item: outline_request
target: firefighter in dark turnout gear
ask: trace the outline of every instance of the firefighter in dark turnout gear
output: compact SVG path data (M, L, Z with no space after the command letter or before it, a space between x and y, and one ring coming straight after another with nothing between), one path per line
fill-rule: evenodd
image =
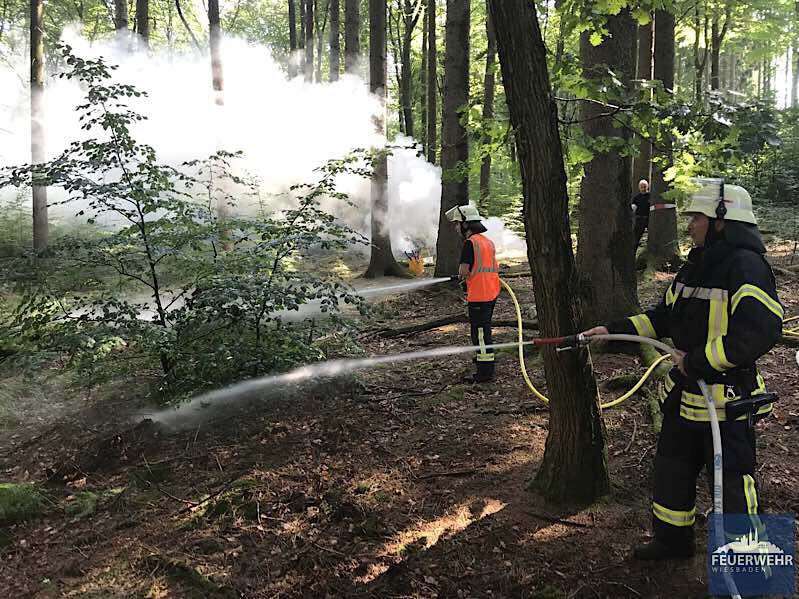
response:
M777 297L774 276L764 257L765 248L756 224L749 195L743 188L707 178L701 190L693 195L686 212L690 215L689 231L695 246L655 309L585 332L587 336L606 332L636 334L652 338L671 337L680 355L665 381L666 395L662 403L663 421L656 454L652 508L654 540L635 548L633 556L645 560L689 557L694 554L694 535L696 479L704 465L712 478L713 452L708 410L696 380L701 378L708 384L717 412L722 436L724 513L748 514L756 520L760 507L755 479L755 433L752 421L767 416L773 405L763 405L753 417L726 418L725 404L732 400L765 392L765 384L754 362L772 348L781 337L783 309Z
M495 303L500 291L499 271L493 242L483 234L487 230L476 207L470 204L466 206L456 206L445 213L449 221L455 223L464 239L464 243L459 263L459 277L465 283L466 288L472 343L480 348L475 356L476 373L467 379L468 382L480 383L492 381L495 370L495 350L489 346L493 343L491 325Z

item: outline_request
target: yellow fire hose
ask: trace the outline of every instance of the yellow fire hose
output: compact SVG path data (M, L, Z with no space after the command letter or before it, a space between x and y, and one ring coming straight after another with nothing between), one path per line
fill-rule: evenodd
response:
M783 333L786 336L795 338L799 338L799 327L795 327L795 328L784 330ZM799 320L799 316L794 316L783 320L783 324L785 324Z
M523 377L527 385L534 395L545 403L549 404L549 399L536 389L531 380L527 372L524 359L523 332L523 327L521 310L520 305L513 290L504 280L500 279L500 283L508 293L512 300L516 311L518 334L518 353L519 361ZM605 409L617 406L622 403L638 391L658 365L665 360L671 357L670 353L661 356L651 364L639 381L628 391L617 399L604 404L600 404L601 408Z

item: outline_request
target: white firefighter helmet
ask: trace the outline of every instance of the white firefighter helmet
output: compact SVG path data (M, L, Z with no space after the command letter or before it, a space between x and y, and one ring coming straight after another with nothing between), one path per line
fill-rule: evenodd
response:
M756 225L757 221L753 212L750 194L742 187L736 185L724 184L723 179L698 178L694 180L701 188L692 194L689 203L683 212L690 213L700 213L712 218L723 218L724 220L735 221ZM721 191L723 187L723 205L721 201ZM724 210L720 210L720 206L724 206Z
M465 206L456 206L445 212L445 215L450 222L459 222L482 221L483 217L479 213L477 207L472 204L469 204Z

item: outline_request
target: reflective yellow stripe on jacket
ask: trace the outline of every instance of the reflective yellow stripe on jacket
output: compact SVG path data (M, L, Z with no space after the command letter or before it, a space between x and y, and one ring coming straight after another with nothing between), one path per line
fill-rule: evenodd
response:
M702 395L682 390L681 395L680 415L688 420L700 422L709 422L710 418L706 403ZM722 384L713 384L708 386L716 409L719 421L726 421L726 403L741 398L728 393L728 387ZM757 374L757 386L752 394L754 395L765 392L765 383L762 376ZM665 389L668 394L676 384L669 372L665 379ZM768 414L773 409L773 404L768 404L757 411L757 416ZM748 415L743 415L737 420L745 420Z

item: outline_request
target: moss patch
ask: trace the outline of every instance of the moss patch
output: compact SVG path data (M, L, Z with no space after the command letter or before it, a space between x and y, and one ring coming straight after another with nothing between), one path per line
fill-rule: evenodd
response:
M30 519L39 515L42 511L44 503L43 498L34 485L28 484L0 483L0 524L11 524Z

